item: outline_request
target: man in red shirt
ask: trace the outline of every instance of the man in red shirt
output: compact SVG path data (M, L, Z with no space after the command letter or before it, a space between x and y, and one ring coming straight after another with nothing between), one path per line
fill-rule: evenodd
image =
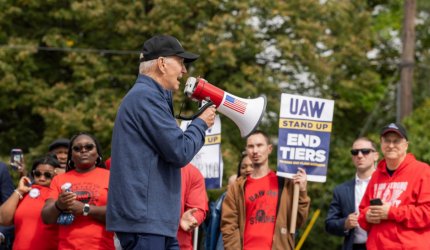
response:
M430 169L429 165L416 159L413 154L407 153L408 145L408 136L406 130L401 124L395 123L391 123L383 128L380 134L381 148L384 158L378 165L370 180L367 188L359 207L360 213L358 220L361 227L368 232L368 238L366 244L367 249L371 250L376 249L403 249L426 250L430 249L430 204Z
M307 185L305 170L299 168L298 172L293 179L285 179L281 177L277 177L275 172L269 168L269 156L272 151L272 144L270 144L269 137L262 131L255 131L247 137L246 148L247 153L252 162L254 169L252 173L245 178L239 178L233 185L229 186L222 208L221 231L223 236L224 246L225 250L250 249L262 250L273 249L281 249L285 250L294 249L294 240L293 235L289 233L289 224L291 217L293 191L295 182L300 186L297 220L296 226L299 227L305 223L308 215L310 203L310 199L307 195L306 187Z

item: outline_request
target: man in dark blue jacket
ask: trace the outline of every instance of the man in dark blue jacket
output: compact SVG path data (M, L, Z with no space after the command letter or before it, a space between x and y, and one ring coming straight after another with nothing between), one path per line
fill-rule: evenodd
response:
M1 162L0 163L0 205L4 203L10 196L13 193L14 187L11 176L10 175L8 171L8 167L5 163ZM12 226L0 226L0 250L12 249L11 247L13 242L14 234L14 227Z
M329 208L325 223L326 231L331 234L344 237L343 250L361 250L366 249L365 245L367 238L367 233L358 226L358 207L365 192L368 183L375 168L379 155L376 149L376 144L364 136L355 140L352 146L351 153L353 163L356 169L356 175L354 179L345 182L335 187L333 194L333 198Z
M213 125L215 116L215 107L209 107L197 118L192 121L185 132L178 126L173 110L172 91L178 90L182 76L187 73L185 63L190 63L197 59L198 55L185 51L177 39L171 36L163 35L158 35L147 40L144 44L140 60L139 75L135 84L123 99L118 111L114 126L112 140L111 170L109 187L106 224L109 231L115 231L123 249L179 249L176 237L180 218L181 178L180 168L188 164L204 144L205 140L205 131Z

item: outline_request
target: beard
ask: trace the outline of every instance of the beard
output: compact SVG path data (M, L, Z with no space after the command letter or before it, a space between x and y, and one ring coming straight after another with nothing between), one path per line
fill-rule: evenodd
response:
M256 169L260 168L263 164L259 162L253 162L252 166L253 164L253 168L257 168Z

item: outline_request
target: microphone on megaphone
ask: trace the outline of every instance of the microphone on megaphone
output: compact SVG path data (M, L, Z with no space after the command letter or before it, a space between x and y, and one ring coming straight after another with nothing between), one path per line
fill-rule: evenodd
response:
M185 87L184 92L188 97L195 101L204 101L208 102L199 110L199 112L191 117L178 117L182 119L189 120L199 116L206 108L212 105L215 105L218 111L231 119L239 128L242 137L245 137L255 130L262 118L264 114L266 106L266 99L264 95L254 99L247 99L241 98L220 89L211 84L202 78L188 77Z

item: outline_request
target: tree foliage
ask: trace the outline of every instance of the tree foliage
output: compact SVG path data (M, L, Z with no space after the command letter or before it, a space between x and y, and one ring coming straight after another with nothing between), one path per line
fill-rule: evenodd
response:
M188 68L189 76L201 76L220 88L239 96L254 98L264 93L268 101L266 113L260 128L266 131L277 140L280 93L291 93L335 100L335 107L328 177L327 184L310 183L309 192L313 200L311 209L322 208L322 214L305 245L307 249L327 249L323 246L339 246L341 239L325 236L323 222L334 186L352 177L354 172L348 152L354 138L365 134L378 141L379 127L395 119L396 84L399 80L398 64L401 53L399 43L402 20L402 1L363 1L335 1L293 0L289 1L253 0L223 1L164 0L130 1L97 0L75 1L53 0L48 1L2 0L0 4L0 100L0 154L5 160L11 147L22 147L28 159L46 152L48 143L59 137L69 137L80 131L87 131L96 135L103 146L105 155L110 155L110 139L116 111L122 97L133 84L137 73L139 52L144 40L156 34L169 34L177 37L186 49L200 54L200 58ZM430 139L424 125L429 118L429 101L428 67L430 59L429 4L421 3L418 10L416 65L414 92L415 111L405 122L412 135L411 148L420 158L429 161L430 157L426 149ZM222 146L226 177L234 172L244 143L235 124L223 116ZM184 113L196 112L196 106L181 93L175 93L176 114L184 102Z

